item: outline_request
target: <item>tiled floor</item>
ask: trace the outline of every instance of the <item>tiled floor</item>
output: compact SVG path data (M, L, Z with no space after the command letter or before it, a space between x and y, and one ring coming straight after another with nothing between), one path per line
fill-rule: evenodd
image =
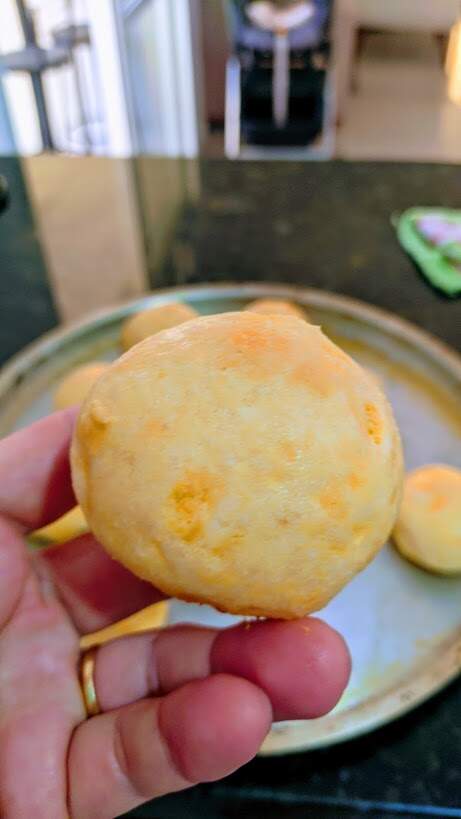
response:
M379 34L368 36L356 73L357 86L350 98L343 124L339 130L337 147L339 156L346 159L363 160L385 160L453 162L461 162L461 108L449 101L446 92L446 80L437 41L429 35Z
M440 45L431 34L381 34L367 35L361 57L355 69L355 87L350 96L336 140L336 157L353 160L427 161L456 163L461 161L461 108L449 100L447 94L447 78L444 71ZM223 156L223 133L209 134L204 153L209 158Z

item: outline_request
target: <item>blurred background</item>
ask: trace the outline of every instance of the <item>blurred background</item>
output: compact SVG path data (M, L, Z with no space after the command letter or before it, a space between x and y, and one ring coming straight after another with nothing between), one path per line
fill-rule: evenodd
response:
M300 224L294 231L292 205L280 192L294 180L293 162L301 163L296 178L304 210L315 203L311 195L301 196L308 186L320 186L314 197L317 208L330 198L329 186L338 191L338 182L320 181L337 160L350 162L350 173L360 173L363 161L408 163L455 164L461 160L461 44L458 0L134 0L2 0L0 12L0 155L4 156L0 197L14 209L1 220L4 304L14 302L19 274L32 264L27 286L38 289L37 270L41 265L59 320L74 319L92 308L120 301L151 287L220 278L302 280L304 251L297 249L295 238L305 236ZM314 268L327 244L324 240L314 259L312 283L328 286L327 261L321 262L317 277ZM26 325L28 341L57 319L51 311L47 320ZM358 233L359 246L349 249L353 267L363 265L363 242ZM317 212L310 241L316 242L327 228ZM21 344L9 335L1 349L5 358ZM272 254L262 252L260 239L273 241ZM25 234L18 238L20 204ZM385 190L376 180L370 191ZM45 309L41 303L35 311L38 318Z
M141 153L193 156L332 158L458 161L461 155L461 58L458 26L459 0L275 0L271 2L236 0L2 0L0 34L0 151L34 155L42 150L108 156L128 156Z
M430 287L398 243L394 216L416 205L459 209L461 198L461 2L455 0L0 0L0 364L51 328L159 288L208 282L281 282L341 293L399 314L461 350L461 302ZM416 711L370 735L337 747L281 758L256 760L222 784L201 787L139 810L138 817L303 817L410 816L461 817L461 736L460 732L461 686L457 681Z

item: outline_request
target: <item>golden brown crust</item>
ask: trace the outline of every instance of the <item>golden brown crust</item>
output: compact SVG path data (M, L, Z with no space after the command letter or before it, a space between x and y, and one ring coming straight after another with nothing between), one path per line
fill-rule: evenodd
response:
M399 437L389 405L379 389L357 364L328 340L317 327L288 316L259 315L250 311L198 318L145 340L115 362L81 409L72 447L74 489L94 532L113 557L169 595L214 605L221 610L247 615L292 618L321 608L369 561L384 542L394 522L401 489L402 461Z

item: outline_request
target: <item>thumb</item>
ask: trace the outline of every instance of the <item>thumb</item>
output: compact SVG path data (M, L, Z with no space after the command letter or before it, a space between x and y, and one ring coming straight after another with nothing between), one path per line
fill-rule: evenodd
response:
M0 516L0 631L11 617L19 601L24 584L27 571L27 556L24 541L14 525L9 523Z

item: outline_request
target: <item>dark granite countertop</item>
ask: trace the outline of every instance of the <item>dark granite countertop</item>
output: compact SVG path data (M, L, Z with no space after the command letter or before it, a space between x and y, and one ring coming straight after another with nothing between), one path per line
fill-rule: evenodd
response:
M455 166L416 164L361 163L232 163L224 161L191 162L141 158L121 164L132 179L136 196L146 280L158 286L208 281L268 281L290 282L327 289L359 298L400 314L461 350L461 299L450 300L432 290L398 246L390 221L391 214L413 205L461 206L461 171ZM257 759L223 782L204 786L157 801L133 814L142 817L308 817L334 817L461 816L461 682L457 682L401 720L365 737L330 749L280 758ZM0 355L5 359L58 320L47 276L53 259L53 242L60 243L37 202L46 203L48 197L29 199L18 161L0 159L0 170L10 181L12 197L10 209L0 217ZM77 188L86 185L84 167L95 181L110 160L62 159ZM82 215L67 205L64 190L59 200L70 224ZM100 211L110 237L110 203L108 193L107 212ZM81 248L88 258L88 232ZM101 227L95 223L94 230L100 237ZM95 252L95 270L100 261Z
M57 318L50 289L48 283L45 263L35 228L33 215L20 165L16 159L0 158L0 173L6 177L10 193L10 200L7 208L0 216L0 363L7 360L11 355L55 325Z
M457 348L461 349L461 299L452 301L432 290L400 248L390 221L391 215L413 205L439 205L461 207L461 171L454 166L413 164L329 162L323 163L243 163L207 162L202 165L200 206L187 209L176 230L164 275L168 283L224 280L292 282L334 291L364 300L395 312L440 336Z

